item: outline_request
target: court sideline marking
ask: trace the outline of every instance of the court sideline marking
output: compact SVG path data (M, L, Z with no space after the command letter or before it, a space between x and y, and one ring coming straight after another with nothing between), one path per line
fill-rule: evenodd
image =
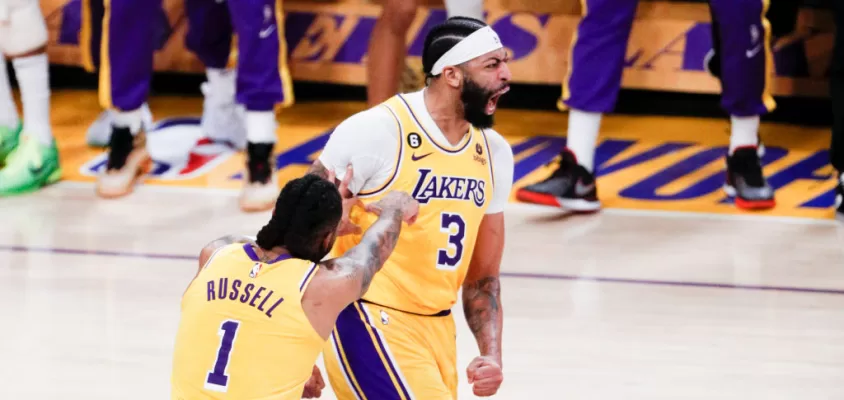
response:
M770 291L840 295L844 295L844 289L831 289L777 286L749 285L708 282L672 281L616 278L593 276L556 274L500 272L502 277L542 280L584 281L589 282L646 285L673 286L703 288L761 291ZM0 252L23 253L46 253L53 254L103 256L166 260L195 261L198 256L117 251L89 250L42 247L0 245Z

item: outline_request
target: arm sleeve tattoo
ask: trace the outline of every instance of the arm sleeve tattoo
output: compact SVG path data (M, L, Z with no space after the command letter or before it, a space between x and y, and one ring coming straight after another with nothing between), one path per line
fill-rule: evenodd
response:
M359 244L352 248L343 256L341 266L349 279L360 283L360 297L367 291L374 276L382 267L395 248L402 226L402 216L400 210L383 210L379 218L364 234Z
M492 356L501 366L501 338L503 317L500 299L500 284L498 276L487 276L472 282L463 283L463 304L464 312L468 325L476 338L481 355Z

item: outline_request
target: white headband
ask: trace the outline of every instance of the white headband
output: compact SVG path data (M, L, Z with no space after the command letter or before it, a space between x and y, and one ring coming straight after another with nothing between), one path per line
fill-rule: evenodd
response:
M474 32L459 42L453 47L443 54L435 63L432 68L431 75L439 75L445 67L450 66L458 65L492 51L497 50L503 47L498 35L489 25Z

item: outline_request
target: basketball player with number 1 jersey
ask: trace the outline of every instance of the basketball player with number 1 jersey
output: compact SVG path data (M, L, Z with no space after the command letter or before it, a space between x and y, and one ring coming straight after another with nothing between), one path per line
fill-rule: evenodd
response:
M331 385L339 399L398 400L414 399L435 400L457 398L456 334L451 309L462 286L466 319L478 342L480 354L467 368L467 378L477 396L495 395L503 379L501 345L502 312L500 307L499 266L503 249L504 226L503 209L510 195L513 173L513 155L509 144L491 128L498 100L509 88L508 56L497 34L482 21L456 16L433 28L426 38L423 54L423 68L429 84L419 92L398 95L375 107L348 118L337 127L311 171L340 170L351 163L355 171L350 187L364 205L379 201L388 190L408 191L421 205L417 223L403 231L391 257L362 298L341 313L324 354ZM348 219L364 230L375 221L371 216L353 208ZM339 255L360 242L361 236L351 235L338 239L333 251Z
M343 204L337 186L313 174L288 182L278 198L272 219L259 232L256 239L227 237L208 244L200 255L200 270L183 297L181 320L175 345L171 398L175 400L204 399L250 399L297 400L303 397L319 397L323 385L315 363L339 313L362 294L393 249L404 222L412 223L419 205L406 193L392 192L368 208L378 219L364 235L361 245L334 259L324 260L338 234L337 228L342 216Z

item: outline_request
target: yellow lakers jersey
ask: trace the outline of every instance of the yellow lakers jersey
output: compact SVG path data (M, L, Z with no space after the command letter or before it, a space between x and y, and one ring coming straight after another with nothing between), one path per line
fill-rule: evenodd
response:
M301 295L318 267L312 262L283 256L269 263L261 263L250 244L232 244L218 250L191 284L183 297L180 323L176 340L171 383L172 387L171 397L175 400L202 399L299 399L325 341L313 328L301 306Z
M419 122L418 115L428 110L414 110L401 94L378 106L387 108L394 116L400 132L399 146L392 176L378 189L358 194L364 204L376 202L390 191L406 191L420 203L419 213L415 224L403 228L394 251L380 272L375 275L364 300L384 306L418 314L434 314L452 307L465 277L472 256L478 229L493 193L493 174L488 143L484 132L473 127L457 146L435 141ZM339 256L359 242L362 234L339 237L331 255ZM351 214L351 219L364 230L377 220L377 216L357 208Z

